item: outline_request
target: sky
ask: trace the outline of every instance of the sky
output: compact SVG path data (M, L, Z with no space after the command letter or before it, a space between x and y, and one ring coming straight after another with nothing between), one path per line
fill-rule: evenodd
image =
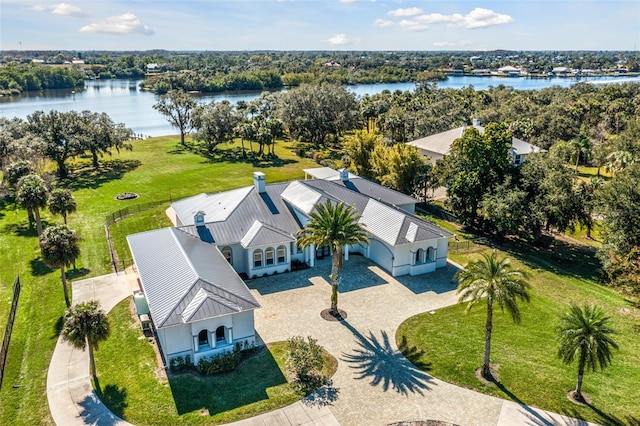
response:
M149 50L153 49L209 51L228 50L494 50L637 50L640 46L640 0L530 0L526 1L506 0L499 1L461 0L440 1L378 0L191 0L70 0L60 1L0 0L0 50Z

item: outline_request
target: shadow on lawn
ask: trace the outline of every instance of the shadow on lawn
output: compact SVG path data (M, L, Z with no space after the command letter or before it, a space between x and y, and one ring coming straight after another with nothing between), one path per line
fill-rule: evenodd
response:
M413 393L424 395L423 391L428 390L434 385L433 380L430 376L417 368L398 350L392 348L386 331L381 331L381 341L369 331L369 336L364 336L345 320L339 322L356 336L356 342L359 347L351 353L343 353L341 359L354 369L356 379L369 379L372 386L381 385L385 392L391 389L402 395ZM419 356L416 352L415 356Z
M125 388L120 388L119 386L111 384L107 385L104 389L101 388L98 377L93 380L94 385L94 389L98 397L110 411L118 417L123 418L124 414L124 409L129 405L126 401L127 397L127 392ZM91 418L93 417L90 412L90 406L85 407L82 402L80 405L86 408L87 414L87 418ZM80 416L85 417L82 412ZM91 424L96 424L92 420ZM99 420L98 424L103 424ZM110 424L105 421L104 424Z
M596 255L596 249L592 247L582 246L571 244L544 234L539 243L535 245L527 241L522 241L518 239L508 239L500 244L490 240L488 246L499 248L530 267L551 271L559 275L570 276L581 279L599 281L602 274L602 266Z
M177 409L179 415L206 409L210 416L270 398L266 389L286 384L287 380L269 350L263 349L253 356L241 363L235 371L217 376L205 377L192 373L185 373L169 377L169 383Z
M137 168L142 164L139 160L123 160L117 159L101 162L98 169L88 166L73 171L69 179L64 180L59 183L61 187L72 190L87 189L85 188L95 189L108 182L122 178L124 174Z
M203 147L194 146L193 151L194 153L205 158L207 163L218 163L222 162L235 163L243 163L250 164L255 168L279 167L297 162L296 160L290 159L282 159L276 156L270 154L259 157L255 152L247 152L245 157L242 153L242 148L238 147L222 150L217 150L212 153L207 152Z
M30 260L31 272L32 276L41 276L46 275L54 271L54 270L47 265L40 257Z
M601 410L593 404L587 404L587 407L593 411L598 416L596 421L601 424L615 426L640 426L640 418L635 416L626 416L623 418L618 417L612 413L608 413ZM563 410L563 414L569 416L574 417L579 419L583 419L583 417L575 408Z
M25 220L18 223L13 223L5 225L2 230L2 233L13 234L20 237L38 237L37 233L36 222L31 223L26 220L26 211L25 214ZM45 229L52 224L45 220L41 220L42 228Z

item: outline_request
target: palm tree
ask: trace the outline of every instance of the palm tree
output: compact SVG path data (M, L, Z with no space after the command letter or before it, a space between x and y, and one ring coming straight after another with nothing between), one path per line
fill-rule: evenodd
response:
M75 347L84 350L87 346L89 350L90 368L91 376L96 379L96 370L93 350L98 348L99 342L106 340L110 333L110 326L106 315L104 311L100 309L97 301L94 300L81 303L68 308L65 313L63 326L61 334L65 340L69 342Z
M577 139L572 140L571 144L576 151L576 159L575 168L577 174L578 172L578 167L581 154L583 154L585 161L587 160L592 148L592 143L586 135L581 134Z
M529 302L527 276L523 271L512 269L509 258L498 259L497 253L493 251L490 255L482 252L482 259L470 263L462 270L456 273L454 278L460 282L457 291L459 295L459 302L468 301L466 312L479 302L486 299L487 315L485 325L485 334L484 357L482 368L482 376L490 379L490 358L493 309L496 302L502 311L507 310L515 323L520 323L520 313L517 303L517 299Z
M73 264L80 254L79 239L75 232L65 225L49 226L43 233L40 239L40 244L41 252L44 262L52 268L60 268L66 307L70 306L66 279L65 268Z
M40 214L40 209L46 206L48 198L48 189L46 184L42 178L35 174L29 174L20 178L18 184L17 199L21 206L26 209L32 209L35 214L37 231L39 237L42 233L42 224Z
M571 305L569 312L562 315L560 324L557 330L560 343L558 356L565 364L570 365L577 357L578 363L578 371L576 387L574 397L580 401L584 400L582 393L582 384L585 367L595 372L597 368L604 369L610 364L612 355L611 348L618 349L618 345L609 337L616 332L608 326L610 317L605 316L604 312L600 307L593 305L585 305L581 307L577 305Z
M70 190L66 189L56 189L51 192L48 201L49 209L52 214L60 214L63 218L65 226L67 223L67 216L68 214L76 211L76 203L74 198Z
M358 222L358 217L353 207L342 202L333 205L328 199L326 204L318 204L315 212L311 212L309 222L299 231L297 243L302 249L312 245L318 247L329 246L332 250L332 258L331 281L332 288L331 303L331 311L333 315L338 315L338 292L343 256L343 249L344 245L368 244L369 241L365 231Z

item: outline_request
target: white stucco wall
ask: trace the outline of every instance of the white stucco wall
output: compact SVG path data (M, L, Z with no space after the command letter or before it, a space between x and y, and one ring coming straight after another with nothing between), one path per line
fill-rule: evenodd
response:
M285 263L277 263L277 248L281 245L269 245L252 247L246 250L246 255L247 269L245 271L249 278L259 277L267 275L271 275L275 273L283 273L291 270L290 262L291 260L290 245L288 242L282 244L285 248ZM254 269L254 251L259 249L262 250L262 262L263 266ZM274 249L274 264L266 266L266 255L265 250L270 247Z
M446 236L437 240L437 252L436 265L438 268L445 267L447 264L448 244L449 240Z

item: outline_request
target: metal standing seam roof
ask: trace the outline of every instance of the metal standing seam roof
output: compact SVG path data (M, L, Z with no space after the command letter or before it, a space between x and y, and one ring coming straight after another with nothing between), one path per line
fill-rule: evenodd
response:
M246 285L227 261L216 246L201 241L177 228L164 228L158 230L130 235L127 238L138 272L154 323L159 328L259 308L259 304L250 292Z
M297 239L292 235L260 222L261 221L256 220L247 233L239 243L245 248L271 244L278 244L291 242Z
M366 222L367 230L371 235L394 245L450 236L447 231L386 203L384 199L378 200L341 184L342 181L332 181L320 179L266 185L266 193L260 194L253 188L225 221L206 223L205 227L213 238L213 243L221 246L241 243L245 247L291 241L295 241L295 236L301 228L293 209L306 215L315 210L317 204L329 200L337 202L342 201L354 207L358 215L362 216L367 208ZM199 236L198 228L192 225L178 228L194 236ZM412 222L416 229L408 230Z
M243 187L238 189L212 194L201 194L174 202L172 206L177 216L184 225L194 225L194 214L199 211L205 212L205 222L214 222L226 220L241 203L253 187Z

